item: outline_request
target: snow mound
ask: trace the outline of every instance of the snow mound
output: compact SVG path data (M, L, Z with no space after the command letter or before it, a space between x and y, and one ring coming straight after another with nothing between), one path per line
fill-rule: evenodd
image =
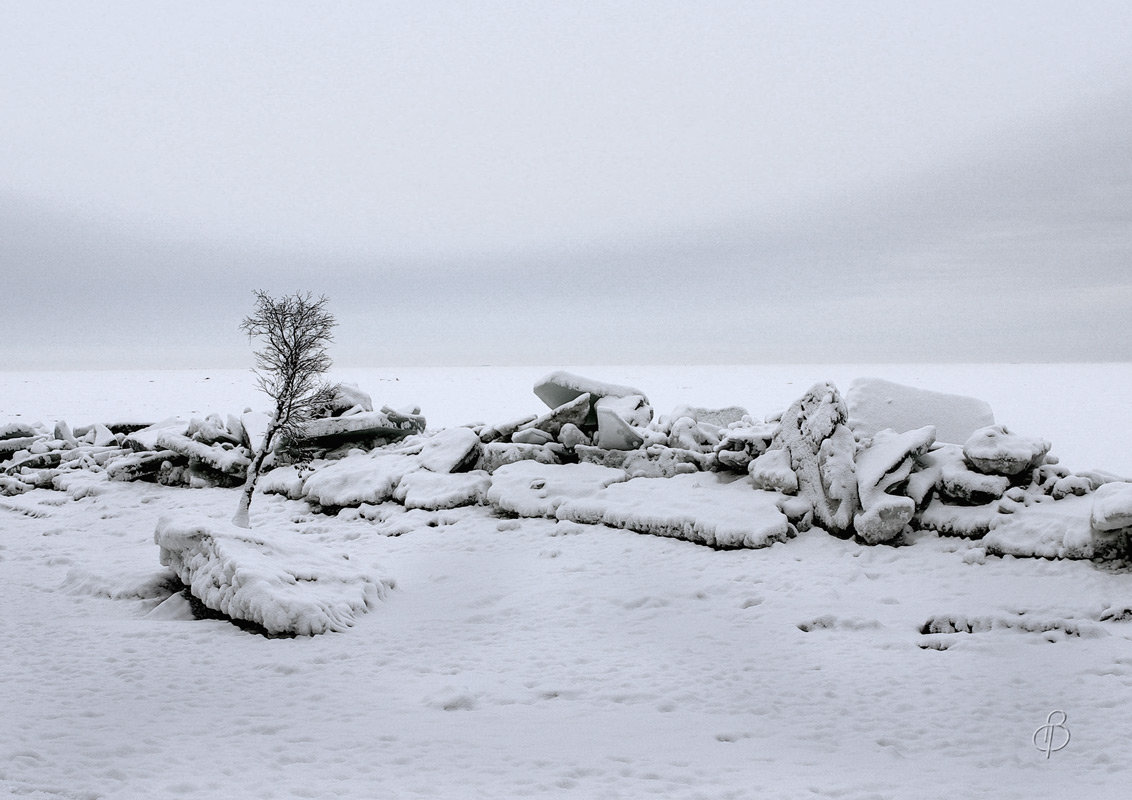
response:
M854 460L856 448L854 435L846 424L847 414L845 403L833 383L824 382L815 385L789 407L782 417L781 426L771 445L772 450L785 449L789 454L791 467L797 476L799 497L809 501L813 507L815 522L836 536L851 533L853 518L859 506Z
M480 437L470 428L459 427L442 430L425 440L418 456L419 463L423 468L436 473L447 473L463 471L477 460L480 448Z
M753 489L749 481L714 473L678 474L669 478L635 478L626 482L611 484L592 496L567 502L558 508L557 519L586 524L603 524L639 532L677 538L721 548L759 548L790 539L796 531L779 507L783 495Z
M856 455L856 469L861 510L853 520L857 535L870 544L889 541L901 533L914 516L916 509L916 502L902 493L917 458L925 453L935 440L935 429L931 425L899 434L891 430L879 431L873 438L871 445Z
M975 431L964 444L963 453L968 462L975 470L987 474L1014 476L1040 465L1052 446L1045 440L1021 436L1000 425L991 425Z
M277 635L311 635L344 630L383 596L383 583L351 565L345 557L336 558L300 539L296 533L248 531L224 522L162 517L157 525L154 538L160 549L160 564L171 567L190 592L207 607L235 619L252 622Z
M916 517L916 526L922 529L935 531L941 535L977 539L985 536L999 515L999 504L997 500L986 504L969 506L947 504L935 497Z
M589 463L565 464L543 464L528 461L505 465L493 473L487 499L491 506L498 511L525 517L541 517L554 518L559 507L568 501L592 496L609 485L627 480L627 474L622 470Z
M1049 499L1019 508L1010 513L996 516L991 524L991 529L981 541L989 555L1012 555L1018 557L1036 557L1054 559L1090 559L1093 555L1093 538L1090 520L1094 499L1089 496L1069 496L1059 500Z
M1132 556L1132 483L1122 482L1111 482L1098 487L1094 495L1090 519L1093 535L1094 557L1107 559Z
M871 436L887 427L901 433L930 425L935 427L937 441L958 444L965 442L976 430L995 423L993 412L986 402L976 398L920 389L876 378L860 378L852 382L846 396L850 426L860 436Z
M315 470L303 483L302 493L308 500L325 507L337 508L357 506L363 503L377 504L392 498L395 488L405 474L420 468L416 459L410 456L378 450L370 452L354 452L342 459Z
M491 483L491 477L486 471L476 470L464 473L438 473L425 469L407 473L402 477L393 494L393 499L410 509L441 510L483 503Z
M1132 527L1132 483L1115 482L1102 485L1095 492L1091 517L1093 528L1102 531L1112 531Z

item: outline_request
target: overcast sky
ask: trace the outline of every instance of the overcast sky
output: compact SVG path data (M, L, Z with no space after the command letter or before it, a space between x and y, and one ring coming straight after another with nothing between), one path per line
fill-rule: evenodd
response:
M340 323L332 353L341 365L1132 360L1132 3L964 2L318 3L0 2L0 244L4 305L0 318L1 368L249 366L250 347L236 329L257 288L327 294Z

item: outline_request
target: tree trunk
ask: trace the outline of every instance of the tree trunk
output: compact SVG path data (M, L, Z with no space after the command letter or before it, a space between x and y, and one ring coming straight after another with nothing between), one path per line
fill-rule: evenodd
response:
M261 447L256 452L249 466L236 513L232 519L233 524L239 527L247 529L251 528L249 514L250 506L261 468L279 428L274 422L268 429Z

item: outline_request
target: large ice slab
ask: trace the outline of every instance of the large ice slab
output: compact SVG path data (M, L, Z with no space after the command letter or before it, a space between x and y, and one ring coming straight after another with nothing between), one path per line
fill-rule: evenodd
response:
M322 506L334 508L357 506L363 503L377 504L391 499L398 484L404 475L420 468L419 462L411 456L377 450L372 452L355 452L342 459L317 469L303 481L302 493L307 499Z
M849 426L860 436L871 436L888 427L900 433L931 425L935 427L937 441L962 445L977 429L994 424L994 415L989 405L984 401L970 397L919 389L877 378L860 378L852 382L846 396Z
M559 507L568 501L591 496L609 485L626 480L628 476L621 470L590 463L560 464L542 464L531 460L502 466L492 474L487 500L496 510L525 517L554 517Z
M160 563L173 569L179 578L205 606L233 618L253 622L275 635L313 635L346 629L384 594L381 580L288 531L251 531L221 521L162 517L155 530L155 541L160 547Z
M534 393L550 408L555 409L586 393L590 394L594 402L603 397L626 397L636 395L644 397L644 393L635 388L596 380L565 371L554 371L536 383Z
M738 548L760 548L792 538L796 531L779 507L783 495L753 489L749 481L715 473L678 474L669 478L635 478L623 483L615 483L590 496L562 504L555 515L560 519L586 524L603 524L645 533L678 538L717 547Z
M1089 522L1094 500L1088 496L1072 496L1059 500L1048 500L1023 507L1007 515L1000 515L993 520L990 530L982 540L988 554L1046 558L1087 559L1093 557L1093 532Z

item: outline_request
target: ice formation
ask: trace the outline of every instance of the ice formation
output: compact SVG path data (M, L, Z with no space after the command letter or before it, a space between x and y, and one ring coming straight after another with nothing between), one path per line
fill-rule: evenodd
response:
M901 492L914 468L916 459L927 451L935 441L935 429L931 425L904 433L897 433L891 430L880 431L874 436L870 445L856 455L856 469L860 510L854 518L854 527L857 535L870 544L889 541L898 536L911 521L916 511L916 502Z
M995 424L994 414L988 404L979 399L914 388L876 378L861 378L852 382L846 395L849 425L858 435L871 436L882 430L890 429L900 433L930 425L936 429L936 437L939 442L962 444L978 429Z
M500 512L526 517L543 517L554 518L560 506L569 501L592 496L609 485L627 480L627 474L622 470L585 463L571 464L542 464L535 462L518 462L499 468L492 476L487 498L488 503Z
M550 409L504 423L428 430L418 409L373 409L372 399L357 387L340 387L320 418L308 421L302 441L277 444L259 484L261 491L307 502L315 510L410 527L420 514L473 505L488 506L505 515L547 517L677 537L721 547L761 547L813 526L868 544L899 543L913 530L985 541L986 553L1065 558L1117 558L1132 554L1132 483L1100 471L1074 473L1057 462L1044 439L1022 436L997 423L983 401L905 387L873 379L855 381L845 401L832 383L818 383L783 411L760 418L737 406L716 409L685 405L657 418L641 390L558 371L540 380L534 390ZM238 481L270 420L265 414L245 413L164 420L153 425L97 424L73 430L62 420L50 427L19 422L0 427L0 494L15 495L45 487L79 497L102 491L106 480L144 480L184 486L226 486Z
M723 548L758 548L785 541L795 535L795 529L779 506L781 495L753 489L745 481L717 473L678 474L670 478L637 478L621 483L614 483L588 497L573 500L559 506L556 515L560 519L589 524L598 523L643 533L672 537Z
M274 635L311 635L344 630L384 595L381 581L342 558L336 558L292 533L274 531L267 535L212 520L204 522L195 519L161 518L153 537L160 550L160 563L171 568L196 597L209 608L233 618L253 622Z
M780 429L771 443L771 450L784 450L789 454L790 464L798 479L798 494L810 502L813 508L815 521L832 533L842 535L851 531L853 518L859 506L854 463L856 444L852 433L846 424L847 412L843 401L835 386L829 383L821 383L814 386L783 413Z

